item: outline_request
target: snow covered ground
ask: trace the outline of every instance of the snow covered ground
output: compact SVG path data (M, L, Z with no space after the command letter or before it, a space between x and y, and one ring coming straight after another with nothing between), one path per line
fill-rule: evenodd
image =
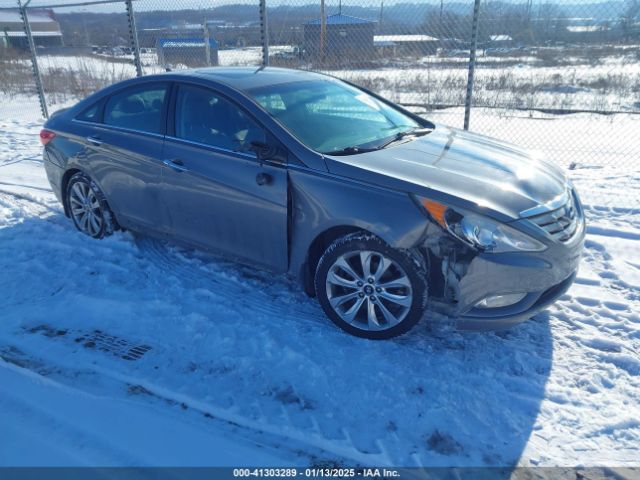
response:
M293 282L193 251L123 232L98 242L80 234L64 216L45 179L37 136L41 123L0 115L0 465L317 465L329 462L345 465L639 466L640 460L640 212L636 198L640 182L640 162L616 166L616 158L637 145L607 145L612 156L588 155L570 171L586 204L589 221L585 255L576 285L551 308L528 322L505 332L464 334L453 331L444 318L435 318L431 329L426 320L409 334L392 341L370 343L339 332ZM579 133L584 117L528 118L510 111L497 118L493 112L475 112L473 124L523 134L528 138L547 138L547 146L562 150L561 141ZM638 122L630 115L603 118L601 127L633 130ZM431 115L435 120L459 119L460 111L444 111Z

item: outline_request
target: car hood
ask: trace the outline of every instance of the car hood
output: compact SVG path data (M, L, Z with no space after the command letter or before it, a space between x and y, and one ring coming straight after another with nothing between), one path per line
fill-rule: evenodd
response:
M484 210L491 216L500 217L491 211L516 219L522 211L548 202L566 191L567 181L561 169L547 161L537 154L491 138L436 124L435 130L427 135L379 150L355 155L326 157L327 167L331 173L349 177L358 180L372 182L386 187L406 189L412 193L424 195L451 205Z

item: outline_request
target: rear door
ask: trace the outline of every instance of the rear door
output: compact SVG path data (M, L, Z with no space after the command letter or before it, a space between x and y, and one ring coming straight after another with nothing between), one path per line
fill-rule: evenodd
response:
M146 82L115 92L98 106L101 111L100 120L93 123L83 140L86 146L87 158L92 175L100 185L119 221L124 226L137 227L141 226L158 231L166 231L168 226L168 215L160 202L162 152L165 130L169 86L169 82ZM81 115L79 119L81 124L86 117Z
M168 131L163 152L163 201L168 207L172 234L191 243L249 260L279 271L287 271L288 262L287 223L287 173L285 164L271 161L260 161L250 147L252 141L267 143L273 141L261 126L239 105L216 91L201 86L184 83L176 85L170 108Z

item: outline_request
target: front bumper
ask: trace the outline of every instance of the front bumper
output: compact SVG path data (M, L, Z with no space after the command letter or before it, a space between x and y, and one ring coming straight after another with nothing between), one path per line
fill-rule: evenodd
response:
M457 302L452 307L451 313L456 319L456 328L463 330L492 330L506 328L527 320L554 302L569 289L576 277L584 245L585 231L583 218L580 229L568 243L553 242L545 251L537 253L528 253L478 254L469 264L464 275L458 282L456 296ZM525 293L524 298L512 305L493 308L480 308L475 306L485 297L504 294Z
M460 330L472 331L493 330L498 330L510 327L528 320L554 302L569 289L576 277L577 271L558 284L553 286L541 293L534 292L528 293L524 299L512 306L495 308L473 308L464 315L457 317L456 322L456 328Z

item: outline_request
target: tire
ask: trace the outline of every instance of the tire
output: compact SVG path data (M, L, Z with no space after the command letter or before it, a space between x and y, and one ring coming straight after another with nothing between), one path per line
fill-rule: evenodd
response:
M69 215L77 229L83 233L97 239L103 238L112 234L118 228L113 215L103 194L97 185L89 176L82 172L78 172L71 177L67 185L65 199Z
M316 295L327 316L338 326L352 335L373 340L389 339L404 334L417 324L424 314L428 296L426 262L418 251L394 249L373 234L355 233L338 239L331 244L319 260L314 279Z

